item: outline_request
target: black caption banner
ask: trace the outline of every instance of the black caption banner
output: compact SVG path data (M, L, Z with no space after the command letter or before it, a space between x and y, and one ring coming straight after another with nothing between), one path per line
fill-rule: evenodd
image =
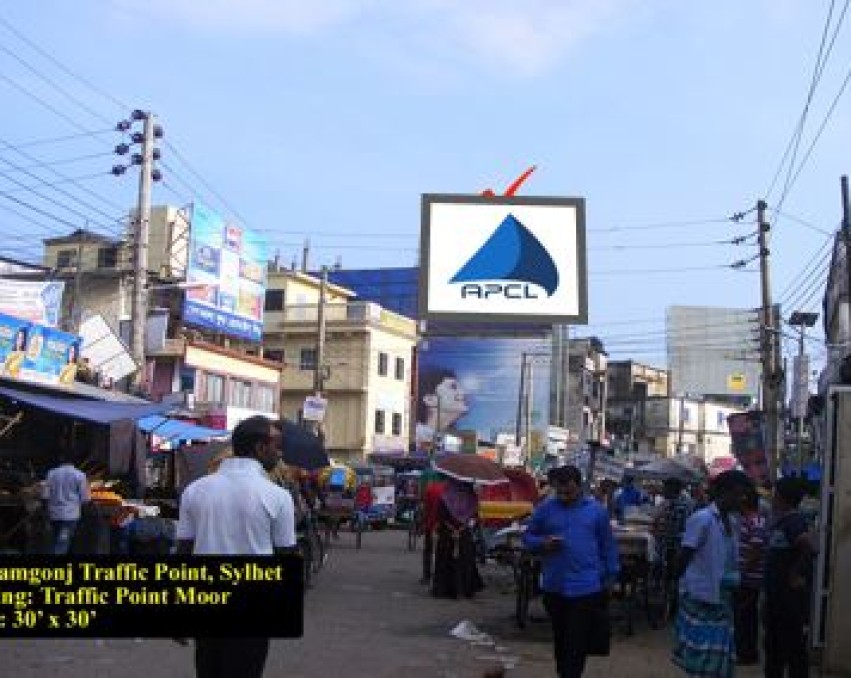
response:
M86 556L0 556L0 637L301 637L303 630L303 562L300 555L280 556L167 556L133 557L110 555Z

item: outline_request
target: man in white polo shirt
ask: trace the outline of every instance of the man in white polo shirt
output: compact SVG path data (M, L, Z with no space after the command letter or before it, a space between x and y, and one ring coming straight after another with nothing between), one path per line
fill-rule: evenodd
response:
M179 522L177 528L177 552L181 554L225 555L270 555L294 550L296 543L293 502L290 493L271 482L265 472L273 468L281 456L280 435L268 418L258 416L244 420L234 430L231 437L234 456L224 459L216 472L197 480L186 487L181 498ZM198 639L194 640L196 669L198 678L250 678L262 676L269 645L269 638Z

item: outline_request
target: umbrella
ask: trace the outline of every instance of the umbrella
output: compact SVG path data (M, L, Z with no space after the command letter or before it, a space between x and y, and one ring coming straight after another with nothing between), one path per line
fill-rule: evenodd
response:
M311 471L330 466L330 461L328 455L320 438L293 422L286 420L281 420L282 436L283 459L287 464Z
M677 461L673 459L664 458L652 462L643 466L625 469L625 474L638 479L657 480L664 480L668 478L675 478L685 482L695 482L703 479L703 474L698 470L693 467Z
M500 465L480 455L459 453L445 455L434 461L434 469L447 476L463 482L472 482L484 485L490 485L509 482Z

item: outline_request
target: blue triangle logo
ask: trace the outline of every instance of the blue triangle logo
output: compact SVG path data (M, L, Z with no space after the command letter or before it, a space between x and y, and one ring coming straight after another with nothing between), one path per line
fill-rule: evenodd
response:
M546 291L548 296L552 296L559 284L559 273L553 259L534 234L510 213L501 223L490 237L468 261L459 270L449 282L473 282L487 280L508 280L532 283L540 286Z

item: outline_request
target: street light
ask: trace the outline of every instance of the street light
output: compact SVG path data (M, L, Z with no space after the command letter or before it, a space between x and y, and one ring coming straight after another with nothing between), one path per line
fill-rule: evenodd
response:
M803 447L802 443L804 424L804 416L806 407L805 396L809 393L808 382L808 369L804 362L804 342L806 328L814 326L819 316L816 312L796 311L790 317L789 324L799 328L799 346L795 401L797 405L797 417L798 421L796 447L799 468L799 472L803 473L804 462L803 457Z

